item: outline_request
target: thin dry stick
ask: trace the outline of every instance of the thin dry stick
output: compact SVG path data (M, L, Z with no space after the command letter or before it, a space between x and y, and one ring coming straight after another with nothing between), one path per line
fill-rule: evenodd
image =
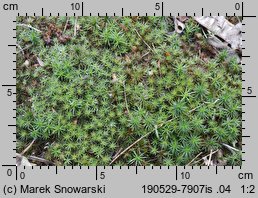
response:
M153 50L145 41L136 29L135 30L137 34L142 40L149 49L153 52Z
M189 113L190 113L201 107L205 104L211 104L209 103L215 104L220 100L218 99L217 99L213 102L205 102L202 104L189 111Z
M129 111L127 99L125 87L125 80L123 83L124 91L124 95L126 107L128 113L129 115Z
M17 53L22 53L24 56L24 50L25 50L31 47L33 45L29 45L24 48L21 48L21 46L17 44L16 44L19 49L21 49L16 53L19 54Z
M210 166L212 154L212 149L211 149L208 162L207 166Z
M49 164L52 165L56 165L54 163L50 161L43 158L38 157L34 156L29 156L28 159L33 161L37 161L43 163Z
M36 140L36 138L34 138L30 144L21 152L21 155L24 155L32 146Z
M76 36L77 30L77 23L78 17L77 15L75 19L74 30L74 38Z
M120 148L116 154L114 155L112 159L116 158L122 151L124 149Z
M42 31L38 29L31 26L32 25L22 24L16 24L17 26L26 27L34 30L40 33L42 33Z
M64 34L66 30L69 20L69 17L67 17L67 19L62 33Z
M129 146L123 151L112 160L109 165L111 165L121 156L129 150L135 145L143 139L152 133L152 131L148 133L143 136L137 140L132 144Z
M171 119L166 121L165 121L159 124L158 127L161 127L165 124L174 120L176 119L174 118Z
M141 59L142 58L148 55L150 52L149 51L143 55L142 55Z
M240 150L237 149L227 144L223 143L222 144L222 145L229 149L231 152L232 150L235 151L239 152Z
M143 136L137 140L132 144L129 146L123 151L113 159L109 165L111 165L120 157L129 150L135 145L143 139L152 133L153 131L152 131L148 133ZM171 119L158 125L158 127L160 127L164 125L166 123L175 119ZM156 127L154 131L156 130L157 129Z
M188 166L197 158L203 153L201 152L193 158L186 166Z
M210 154L207 155L203 157L199 160L193 163L195 163L195 164L201 161L205 158L209 156ZM219 150L218 148L217 150L211 153L212 155L218 152Z
M24 50L18 43L16 45L20 50L18 53L22 52L23 56L25 55Z

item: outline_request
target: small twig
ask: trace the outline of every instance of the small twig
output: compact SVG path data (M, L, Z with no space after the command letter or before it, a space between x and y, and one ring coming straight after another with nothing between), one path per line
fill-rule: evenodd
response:
M189 111L189 113L190 113L201 107L205 104L211 104L209 103L215 104L220 100L218 99L217 99L213 102L202 102L204 103L200 105Z
M160 60L158 60L157 64L160 77L161 77L161 71L160 64Z
M203 104L200 105L190 110L189 113L191 113L197 109L203 106Z
M203 102L206 104L211 104L209 103L215 104L221 99L217 99L213 102Z
M77 24L78 16L76 16L74 26L74 37L76 37L77 29Z
M28 159L33 161L37 161L43 163L52 165L56 165L54 163L50 161L43 158L38 157L34 156L29 156Z
M25 55L24 50L17 42L16 46L20 49L18 53L22 52L23 56Z
M21 155L24 155L32 146L36 140L36 138L34 138L30 144L21 152Z
M153 50L145 41L136 29L135 30L135 31L137 34L142 40L149 49L153 52Z
M195 164L203 160L209 156L211 154L212 155L218 152L219 150L218 148L217 150L203 157L199 160L194 162L194 164Z
M33 45L29 45L24 48L20 48L22 47L18 44L16 44L19 49L21 49L15 54L22 53L24 57L25 54L24 51L25 50L31 47Z
M69 22L69 18L68 16L63 30L62 34L64 34L67 28L68 22Z
M211 149L208 162L207 166L210 166L212 154L212 149Z
M42 31L38 29L31 26L32 25L22 24L16 24L17 26L26 27L34 30L40 33L42 33Z
M117 153L111 158L113 159L117 157L122 151L124 149L120 148L118 151L119 152L115 152Z
M148 50L148 52L141 56L141 58L142 58L148 55L150 52Z
M197 158L203 153L201 152L193 158L186 166L188 166Z
M143 136L137 140L132 144L129 146L118 155L111 161L109 165L112 165L115 161L129 150L135 145L143 139L152 133L152 131L148 133Z
M125 87L125 81L123 81L124 93L125 103L128 114L131 113L129 111L127 99Z
M171 118L173 119L170 119L159 124L158 127L161 127L165 124L174 120L175 120L175 118Z
M232 150L235 151L239 152L240 150L237 149L227 144L223 143L221 144L227 148L232 152Z

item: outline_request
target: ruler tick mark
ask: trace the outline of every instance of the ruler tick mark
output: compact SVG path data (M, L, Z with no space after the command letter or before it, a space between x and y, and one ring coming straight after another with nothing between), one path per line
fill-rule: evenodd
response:
M16 165L15 172L15 177L17 181L18 179L18 167Z
M82 2L82 16L84 16L84 2Z
M164 16L164 3L162 1L162 16Z
M96 176L96 180L98 180L98 166L96 166L96 173L95 171L96 175L94 176Z
M178 167L176 165L176 180L178 180Z

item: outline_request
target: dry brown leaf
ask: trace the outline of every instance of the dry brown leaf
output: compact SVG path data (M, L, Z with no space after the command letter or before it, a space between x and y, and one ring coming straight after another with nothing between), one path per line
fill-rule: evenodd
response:
M200 24L206 28L214 34L219 37L225 41L230 45L232 49L241 49L242 47L242 38L241 31L242 27L241 23L234 25L227 20L226 19L224 16L203 16L199 17L194 17L195 20Z

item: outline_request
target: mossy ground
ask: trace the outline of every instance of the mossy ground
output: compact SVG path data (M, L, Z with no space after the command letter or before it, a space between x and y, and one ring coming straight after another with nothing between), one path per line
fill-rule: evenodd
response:
M37 138L36 142L30 152L52 161L57 165L108 165L117 154L148 133L152 132L135 145L127 152L115 161L113 165L187 165L200 151L205 155L217 149L225 150L222 143L241 149L241 68L235 59L229 59L226 50L214 54L204 38L196 35L201 32L200 27L191 19L186 22L186 28L181 36L173 32L174 28L171 19L167 17L84 17L70 17L65 32L61 35L68 35L71 39L61 43L58 36L52 35L48 44L44 39L44 32L48 31L50 23L63 32L67 17L17 17L17 23L29 24L34 27L40 29L43 33L24 27L17 26L17 42L22 48L29 47L17 55L17 150L21 152L32 139ZM241 165L241 155L224 151L224 158L228 165ZM43 61L44 65L38 63L38 58ZM74 26L76 26L76 35L74 35Z

